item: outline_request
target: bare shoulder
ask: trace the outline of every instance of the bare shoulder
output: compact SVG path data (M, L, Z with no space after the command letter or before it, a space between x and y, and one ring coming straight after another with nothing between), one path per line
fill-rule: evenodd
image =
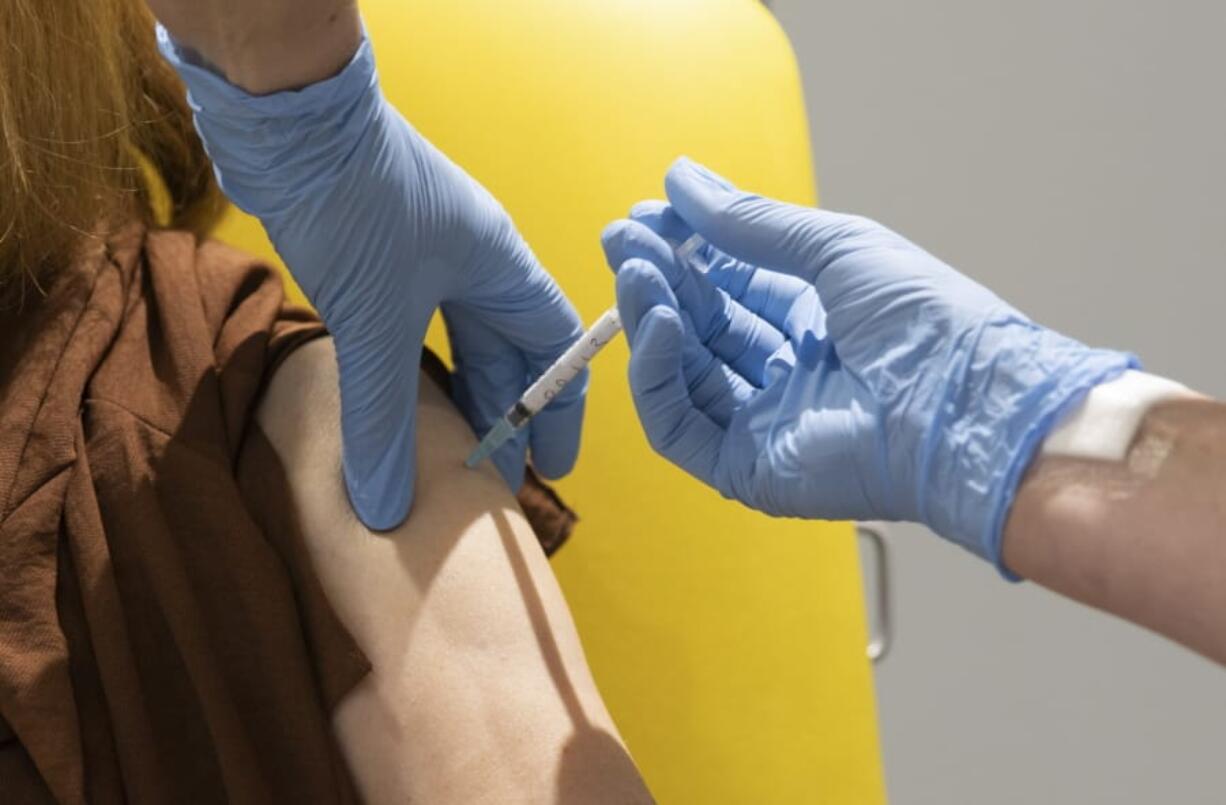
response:
M342 481L336 363L331 341L319 340L295 351L274 375L256 417L284 465L313 562L334 608L373 662L373 675L341 705L334 719L338 737L365 798L371 801L483 802L642 802L650 800L593 682L567 605L537 542L509 490L493 469L467 470L461 460L476 441L464 420L434 384L423 377L418 408L418 488L409 520L393 533L372 534L352 515Z
M272 379L257 412L257 421L285 464L292 485L307 484L316 493L310 496L311 514L335 516L353 528L361 528L348 505L340 472L341 450L337 372L334 350L330 339L319 339L300 348L287 358ZM414 533L437 530L464 508L460 503L480 503L469 508L489 513L506 509L508 516L517 517L518 504L490 465L468 471L461 463L466 451L475 441L470 429L456 409L432 381L422 377L418 409L418 491L408 529Z

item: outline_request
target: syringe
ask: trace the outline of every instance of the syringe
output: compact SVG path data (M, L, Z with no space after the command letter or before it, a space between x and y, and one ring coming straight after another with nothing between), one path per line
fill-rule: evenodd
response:
M521 397L504 416L495 424L465 461L467 468L475 468L529 422L531 418L552 401L560 391L581 374L594 358L623 328L616 305L605 312ZM674 250L682 265L689 265L695 254L706 242L696 233Z

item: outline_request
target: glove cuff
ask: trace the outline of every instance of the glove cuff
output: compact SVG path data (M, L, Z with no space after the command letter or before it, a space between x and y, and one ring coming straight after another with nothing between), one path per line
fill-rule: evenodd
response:
M197 52L181 43L159 23L156 29L157 43L162 56L179 74L188 88L189 106L198 114L242 120L248 123L261 123L281 118L332 114L338 105L346 106L366 89L377 87L378 82L372 48L364 26L359 44L350 60L335 76L298 89L255 95L229 82L216 66L208 62Z
M1020 580L1002 564L1003 529L1022 476L1048 434L1093 388L1139 366L1137 358L1126 353L1095 349L1037 325L1010 309L987 317L972 335L963 359L949 368L948 381L941 387L942 401L931 408L941 413L929 424L928 457L921 470L920 519L936 531L995 565L1005 579Z
M241 209L261 219L270 231L350 160L382 112L383 105L371 45L365 34L351 60L336 76L300 89L255 96L232 84L196 54L179 43L160 25L157 32L160 52L184 80L197 129L211 159L222 191Z
M1094 388L1117 378L1129 371L1140 367L1139 360L1131 354L1081 347L1084 351L1077 361L1059 370L1037 405L1025 412L1021 426L1007 429L1019 435L1016 441L1010 448L1011 455L1005 470L991 487L989 516L981 538L985 558L992 562L1002 576L1012 582L1020 581L1021 577L1013 573L1003 562L1003 534L1008 515L1025 472L1052 430L1064 420L1069 413L1081 405Z
M366 214L351 205L337 210L336 197L361 197L363 184L374 184L386 173L389 133L395 125L408 125L386 105L381 94L371 45L363 29L361 42L349 63L336 76L300 89L256 96L232 84L158 26L159 50L185 81L197 129L211 159L220 188L236 206L260 220L303 291L334 332L342 326L344 313L337 305L348 279L337 267L348 262L344 256L323 250L309 232L320 225L321 217L333 218L327 223L339 232L357 226L336 216ZM310 254L294 249L310 242ZM411 160L403 159L404 171L411 167Z

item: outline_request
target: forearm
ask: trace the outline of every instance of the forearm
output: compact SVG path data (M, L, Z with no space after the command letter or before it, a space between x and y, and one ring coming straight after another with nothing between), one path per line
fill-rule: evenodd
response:
M191 49L224 74L229 81L253 94L263 94L306 86L332 76L346 64L360 41L361 27L356 0L147 0L151 10L181 44Z
M1014 572L1062 594L1156 631L1226 665L1226 405L1205 400L1183 400L1157 404L1146 414L1124 462L1100 462L1053 456L1037 458L1023 481L1006 525L1003 547L1005 564Z

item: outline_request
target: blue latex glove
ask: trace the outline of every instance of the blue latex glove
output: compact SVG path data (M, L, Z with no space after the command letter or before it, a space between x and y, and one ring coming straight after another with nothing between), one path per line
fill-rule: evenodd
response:
M261 219L280 255L334 336L341 383L344 472L353 508L368 527L383 530L400 524L411 505L415 465L415 414L422 343L433 312L442 307L456 364L455 397L475 430L482 434L515 402L522 390L583 333L577 313L538 262L503 209L487 191L416 132L382 96L369 43L365 38L349 65L337 76L301 90L254 97L225 81L158 30L163 53L186 81L197 124L224 191L237 206ZM548 478L569 472L577 456L586 385L583 378L574 382L515 439L492 457L513 490L521 484L529 443L535 468Z
M745 193L695 163L681 159L667 174L668 203L647 201L605 231L604 247L617 276L618 303L632 348L629 377L640 420L654 449L721 493L772 515L825 519L916 520L1001 567L1001 534L1010 503L1030 458L1059 417L1095 385L1137 365L1129 355L1089 348L1034 323L987 290L901 237L867 219L796 206ZM706 273L677 263L668 241L681 243L695 231L711 244L697 255L710 266Z

